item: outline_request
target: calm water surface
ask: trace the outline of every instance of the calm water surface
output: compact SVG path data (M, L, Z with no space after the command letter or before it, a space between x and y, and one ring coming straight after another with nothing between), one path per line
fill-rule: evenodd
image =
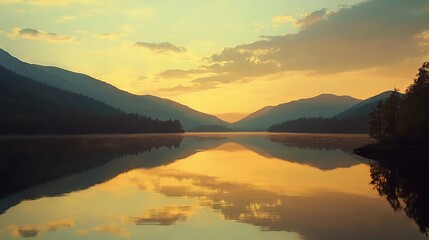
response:
M100 136L9 138L0 140L0 156L11 168L3 168L3 184L0 202L0 239L252 239L428 239L419 230L419 224L404 211L392 209L392 204L380 192L380 188L374 180L374 167L369 160L352 154L350 150L367 142L367 136L361 135L233 134L140 135ZM34 174L41 171L37 166L44 171L40 175Z

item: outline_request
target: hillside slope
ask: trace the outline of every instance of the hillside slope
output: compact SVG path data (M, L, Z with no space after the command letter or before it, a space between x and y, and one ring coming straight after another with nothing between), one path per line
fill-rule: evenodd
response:
M360 101L360 100L347 96L338 96L330 94L323 94L312 98L302 99L282 104L272 107L266 107L231 125L235 129L251 131L265 131L270 126L274 124L305 117L331 117L347 109Z
M164 120L172 119L176 119L180 121L185 129L189 129L197 127L201 125L226 125L229 124L214 116L197 111L186 106L170 100L149 95L135 95L117 88L109 84L86 75L65 70L60 68L47 66L42 66L23 62L1 49L0 50L0 65L19 74L60 89L85 95L107 104L115 108L118 108L128 113L136 113L153 118Z

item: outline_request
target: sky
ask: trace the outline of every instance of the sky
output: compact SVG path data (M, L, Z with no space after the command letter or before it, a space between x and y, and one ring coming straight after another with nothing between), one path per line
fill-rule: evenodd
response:
M265 106L278 104L325 93L351 96L364 99L395 87L402 91L410 84L422 63L429 60L429 0L300 0L233 0L121 0L0 0L0 47L21 60L32 63L55 66L87 74L135 94L148 94L174 100L200 111L215 115L229 121L234 121Z

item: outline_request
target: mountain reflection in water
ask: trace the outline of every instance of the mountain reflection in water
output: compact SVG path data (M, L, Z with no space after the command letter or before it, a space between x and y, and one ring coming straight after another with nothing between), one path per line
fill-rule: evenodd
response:
M416 224L403 214L392 211L391 207L373 188L370 182L378 186L374 178L374 163L352 154L350 150L368 141L364 135L258 134L224 133L218 134L87 136L64 138L17 138L0 140L2 164L23 163L13 165L18 174L8 173L17 187L4 188L0 204L0 238L31 237L45 239L95 239L135 237L150 239L256 239L425 239L424 235L419 232ZM40 163L45 173L52 171L47 180L33 175L30 181L19 180L22 174L27 175Z

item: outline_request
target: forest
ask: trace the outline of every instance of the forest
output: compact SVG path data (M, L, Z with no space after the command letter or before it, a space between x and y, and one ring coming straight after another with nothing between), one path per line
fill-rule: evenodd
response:
M270 126L268 129L269 132L283 132L306 133L368 133L368 117L364 115L352 117L342 118L321 118L323 117L315 118L302 118L281 123Z
M375 109L370 114L370 124L369 135L374 143L385 144L409 144L414 145L429 144L429 126L429 62L425 62L419 70L413 82L406 90L405 94L402 98L396 90L383 102L379 102Z
M61 90L19 75L0 66L0 134L84 134L107 133L158 133L183 132L183 128L178 120L171 120L163 121L121 111L89 97Z

